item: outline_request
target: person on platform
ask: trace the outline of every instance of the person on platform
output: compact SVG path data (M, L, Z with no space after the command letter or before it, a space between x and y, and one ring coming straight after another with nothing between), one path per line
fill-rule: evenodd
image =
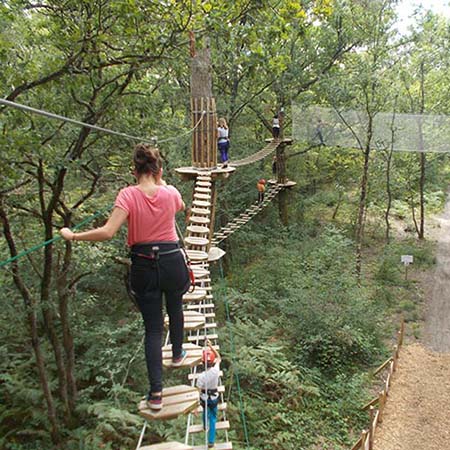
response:
M258 204L260 204L264 201L265 187L266 182L265 179L259 179L256 186L258 191Z
M227 167L229 158L228 154L230 142L229 137L229 131L227 123L225 118L219 118L217 132L218 130L218 150L220 154L220 158L223 165L222 167L225 168Z
M145 354L150 387L146 399L148 408L158 410L162 408L162 341L164 324L162 307L164 294L169 320L170 337L172 345L172 366L181 366L187 354L183 349L184 322L182 306L182 296L189 289L190 280L187 266L179 245L175 224L175 214L186 207L176 187L166 185L162 178L163 170L161 157L158 150L146 144L139 144L135 147L133 157L134 171L138 184L121 189L116 198L113 210L104 226L84 232L73 233L69 228L62 228L60 232L64 239L70 241L102 241L111 239L126 221L128 225L128 245L131 251L130 289L141 312L145 328Z
M200 400L203 410L202 417L204 430L208 430L208 448L214 448L215 444L217 415L219 399L218 386L220 375L220 367L221 357L217 350L216 351L209 340L207 342L208 347L203 351L202 360L204 368L203 372L199 376L197 382L197 386L200 390Z
M280 124L279 115L277 114L275 114L272 121L272 134L274 139L279 139L280 133Z

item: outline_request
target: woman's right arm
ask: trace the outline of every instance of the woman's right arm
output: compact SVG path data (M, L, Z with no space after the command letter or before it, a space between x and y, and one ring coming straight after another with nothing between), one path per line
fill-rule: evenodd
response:
M68 228L63 228L59 231L64 240L90 241L103 241L112 239L112 238L126 221L128 216L128 212L115 206L106 224L101 227L91 230L85 232L75 233Z

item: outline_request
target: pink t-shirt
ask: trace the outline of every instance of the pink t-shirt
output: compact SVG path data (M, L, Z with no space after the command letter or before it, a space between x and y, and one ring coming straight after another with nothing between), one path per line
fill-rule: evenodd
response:
M115 203L115 207L119 207L128 213L128 247L137 243L169 241L174 242L178 241L175 225L175 215L182 207L182 200L181 195L175 187L172 186L160 185L154 195L149 196L140 190L138 186L132 186L122 189L117 196Z

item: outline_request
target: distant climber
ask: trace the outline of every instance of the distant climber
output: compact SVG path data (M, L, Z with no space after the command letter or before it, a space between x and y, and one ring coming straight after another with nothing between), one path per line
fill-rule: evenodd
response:
M175 227L175 214L186 208L180 194L175 187L166 185L163 179L162 159L157 149L145 144L138 144L135 148L133 158L135 176L138 184L122 189L116 197L114 208L105 225L88 231L75 233L68 228L62 228L60 232L64 239L70 241L102 241L111 239L126 221L128 225L128 245L131 251L130 288L142 315L145 328L145 353L150 387L147 397L147 406L154 411L162 408L162 377L163 371L161 346L164 324L162 306L164 293L169 320L170 337L172 345L172 367L180 367L186 357L186 352L183 348L184 320L182 305L182 296L189 289L190 283L188 268L181 252Z
M203 408L203 412L202 416L203 422L203 427L205 431L208 429L208 448L214 448L216 435L216 427L219 398L218 388L220 373L220 367L221 357L217 350L216 351L209 340L207 342L208 347L204 349L202 355L203 371L199 376L197 382L197 386L200 390L200 401Z
M316 137L319 141L320 146L321 145L325 145L325 143L323 135L324 122L319 118L317 121L315 133L313 140L316 140Z
M260 204L264 201L264 197L266 180L264 179L259 179L256 185L258 192L258 203Z
M229 156L228 158L229 142L229 131L227 123L225 118L219 118L217 132L218 130L218 149L220 154L220 158L223 165L222 167L227 168Z
M272 134L274 139L279 139L280 133L280 124L279 115L277 114L275 114L272 121Z

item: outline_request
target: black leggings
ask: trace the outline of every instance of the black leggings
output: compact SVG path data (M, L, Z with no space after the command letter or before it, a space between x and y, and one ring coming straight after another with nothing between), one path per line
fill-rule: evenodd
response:
M132 263L130 277L130 286L143 318L145 329L145 353L151 393L160 392L162 388L162 343L164 323L162 307L162 297L165 296L167 312L169 316L169 327L173 358L181 356L183 339L184 323L182 305L182 296L189 289L190 283L187 267L181 251L165 255L160 255L158 259L151 260L135 254L152 255L152 247L157 245L162 253L178 248L178 243L154 243L150 244L137 244L132 247Z

